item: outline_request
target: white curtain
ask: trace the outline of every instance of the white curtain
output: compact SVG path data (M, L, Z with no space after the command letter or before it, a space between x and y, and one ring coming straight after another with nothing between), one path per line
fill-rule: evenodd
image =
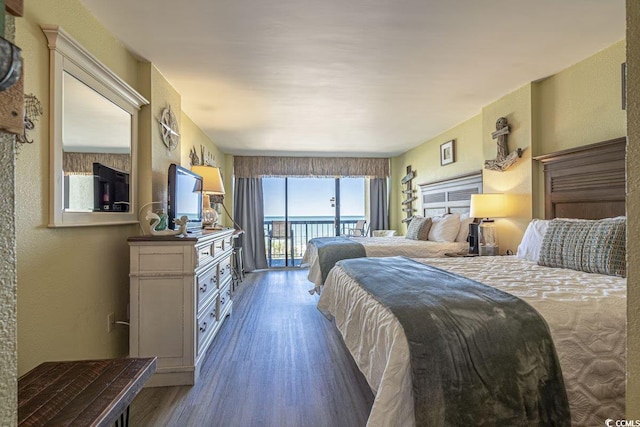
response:
M265 245L264 226L263 190L261 178L235 178L234 202L234 221L246 232L242 238L242 245L244 269L248 271L267 268Z

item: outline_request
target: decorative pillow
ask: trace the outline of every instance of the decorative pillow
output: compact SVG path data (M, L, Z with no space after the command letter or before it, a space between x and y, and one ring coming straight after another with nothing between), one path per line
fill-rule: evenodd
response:
M626 219L618 217L600 220L554 220L550 222L541 247L538 264L546 266L568 268L581 271L626 277Z
M419 216L415 216L409 224L405 238L409 239L416 240L427 240L432 223L432 219Z
M460 226L460 215L456 213L454 214L449 214L439 217L432 217L432 225L427 239L431 241L448 242L454 242L458 234Z
M469 212L464 214L460 215L460 223L459 230L457 236L455 240L457 242L463 242L467 241L467 239L469 232L469 224L473 223L475 218L469 216Z
M543 239L549 226L550 220L533 219L529 224L519 245L516 254L516 258L524 259L536 262L538 262Z

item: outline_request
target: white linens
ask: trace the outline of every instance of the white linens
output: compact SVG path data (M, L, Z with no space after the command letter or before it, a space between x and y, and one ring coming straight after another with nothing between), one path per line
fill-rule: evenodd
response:
M469 246L468 242L442 242L415 240L408 239L402 236L391 236L387 237L352 237L351 239L363 245L367 257L377 257L404 256L414 258L422 258L443 257L445 253L467 251ZM309 267L308 280L315 284L317 291L322 285L322 275L318 259L317 248L309 242L307 246L301 262L301 267Z
M573 425L602 425L605 419L624 419L626 322L626 280L618 277L539 266L533 262L512 257L491 257L418 259L423 262L493 286L523 299L536 309L547 320L559 358L568 395ZM393 314L361 289L339 266L329 273L318 306L321 312L333 317L347 347L376 395L367 426L414 426L408 343L401 326Z

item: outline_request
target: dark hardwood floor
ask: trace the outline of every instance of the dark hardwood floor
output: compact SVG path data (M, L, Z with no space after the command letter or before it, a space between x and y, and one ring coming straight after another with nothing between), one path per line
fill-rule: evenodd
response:
M227 427L270 426L356 427L365 425L373 400L372 392L347 351L337 330L316 308L317 296L312 296L307 292L313 285L306 280L307 270L292 270L262 271L248 274L234 296L233 314L225 322L210 348L196 386L145 388L132 403L130 426L223 426Z

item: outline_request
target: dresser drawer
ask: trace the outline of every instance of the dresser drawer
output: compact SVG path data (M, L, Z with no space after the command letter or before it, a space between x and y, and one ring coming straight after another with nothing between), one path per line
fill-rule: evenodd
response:
M214 299L198 317L197 344L197 354L201 354L201 351L206 350L207 344L212 333L216 330L218 321L217 308L217 299Z
M217 274L217 268L214 267L200 273L196 277L196 287L197 303L198 312L200 312L203 307L217 291L218 287L217 286L218 279Z
M218 298L219 303L218 306L218 320L221 320L227 313L231 306L232 297L231 288L230 284L223 288L220 292Z
M156 274L160 272L168 272L180 273L185 271L185 265L190 261L189 252L192 249L182 246L138 246L135 258L131 260L131 272L137 274L145 275L146 274Z
M197 247L197 257L196 266L199 267L205 266L208 263L212 262L214 258L215 254L214 248L212 244L208 244L206 245Z
M228 236L224 238L223 243L223 248L226 250L231 250L232 246L232 236Z
M232 274L231 257L227 257L221 261L218 265L218 277L217 284L218 288L223 287L231 278Z

